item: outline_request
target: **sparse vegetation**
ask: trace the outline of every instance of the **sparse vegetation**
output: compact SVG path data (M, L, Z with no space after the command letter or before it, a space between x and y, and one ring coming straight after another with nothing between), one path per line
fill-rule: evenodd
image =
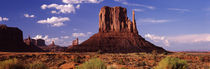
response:
M82 58L79 57L77 57L73 59L73 62L78 63L82 62L79 60Z
M98 58L95 58L91 59L88 61L84 63L77 67L77 69L107 69L107 68L104 62Z
M125 65L125 63L123 59L120 59L119 62L119 64L124 65Z
M11 59L3 61L0 62L0 69L49 69L45 64L38 62L33 63L29 64L27 64L27 65L19 61L15 58L13 59Z
M44 63L38 62L33 62L35 63L28 64L26 67L26 69L49 69Z
M98 50L97 53L98 54L103 54L102 50Z
M178 58L167 57L163 59L159 62L158 66L155 67L155 69L187 69L188 67L187 62L184 60L182 60Z
M158 62L159 62L162 60L163 63L163 59L167 56L169 56L172 58L177 58L188 61L187 62L187 64L191 64L188 67L188 69L208 69L209 67L209 61L208 63L210 57L210 53L188 53L181 55L183 53L171 53L167 55L159 54L157 54L156 59L153 58L153 54L149 53L134 53L120 54L108 53L104 54L90 53L66 53L64 54L60 52L56 53L53 53L53 55L49 54L51 52L46 52L48 53L0 53L1 56L0 57L1 69L3 64L4 67L6 66L10 68L4 68L2 69L11 69L11 67L7 64L4 63L9 61L8 60L9 58L10 62L11 63L16 63L23 67L25 68L23 69L31 69L29 68L30 66L28 65L31 65L31 67L37 66L42 67L46 67L44 66L46 63L47 67L54 69L76 69L76 68L81 66L85 63L90 61L91 58L97 58L104 62L106 69L119 69L124 67L128 69L152 69L159 66L160 64L160 62L158 66ZM170 61L167 62L170 62L172 64L171 60L172 61L174 62L171 58ZM37 63L36 61L40 61L42 63ZM32 56L32 54L36 55L37 56ZM12 59L14 61L12 62L11 61ZM87 63L86 66L88 66ZM164 64L161 65L164 66Z
M17 59L15 58L13 59L11 59L3 61L0 62L0 69L25 69L25 66L23 64L19 63Z

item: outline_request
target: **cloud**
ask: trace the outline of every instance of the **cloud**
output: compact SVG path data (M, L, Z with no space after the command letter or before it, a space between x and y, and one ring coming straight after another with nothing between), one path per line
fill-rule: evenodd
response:
M73 31L78 31L80 29L74 28Z
M0 15L0 22L3 21L8 21L10 19L6 17L1 17Z
M146 33L145 38L147 38L152 42L157 45L164 47L166 49L173 51L210 51L210 34L206 33L206 34L204 33L202 34L187 34L181 35L165 36L159 36L152 34L147 34Z
M134 11L139 12L143 12L145 10L141 9L133 9Z
M75 13L77 8L78 10L80 8L80 4L83 3L99 3L103 1L104 0L63 0L61 1L65 4L59 4L61 5L56 4L52 4L46 5L48 4L43 4L41 7L41 9L45 10L46 9L53 9L51 8L55 9L57 9L50 12L54 14L67 13Z
M34 15L25 14L23 15L27 18L34 18L36 16Z
M72 33L72 36L75 37L85 37L92 34L92 32L88 32L86 33Z
M144 7L149 9L154 10L155 8L156 7L152 6L142 4L130 3L129 3L125 0L113 0L120 3L121 3L125 5L132 6Z
M173 43L178 44L191 44L202 43L206 43L210 42L210 34L189 34L185 35L171 36L159 36L151 34L146 34L145 37L150 39L155 42L161 42L165 44L167 46L168 46Z
M56 11L55 10L51 11L51 13L56 14L60 14Z
M168 10L181 12L182 13L191 11L189 9L185 9L175 8L168 8Z
M61 38L66 39L70 38L70 36L61 36Z
M87 35L84 33L72 33L72 36L75 37L85 37Z
M145 18L143 19L139 19L138 22L147 23L165 23L170 22L170 20L164 19L155 19L149 18Z
M65 21L69 21L70 19L67 17L56 17L52 16L54 17L48 18L45 20L41 20L37 21L37 23L44 24L51 24L53 28L54 27L58 27L63 26Z
M79 9L80 7L80 5L77 5L76 8Z
M48 8L53 8L59 10L57 11L53 10L53 11L50 12L52 13L58 13L56 14L63 13L75 13L75 9L74 5L70 4L59 5L57 4L52 4L48 5L44 4L40 7L44 10ZM78 6L77 8L79 8Z
M151 40L155 42L159 42L165 45L166 46L170 46L170 44L168 40L167 41L166 37L162 36L159 36L151 34L146 34L145 37L150 39Z
M206 42L210 42L210 34L188 34L186 35L172 36L167 37L167 39L171 41L171 42L182 43L195 43Z
M87 3L99 3L105 0L62 0L63 3L72 4Z

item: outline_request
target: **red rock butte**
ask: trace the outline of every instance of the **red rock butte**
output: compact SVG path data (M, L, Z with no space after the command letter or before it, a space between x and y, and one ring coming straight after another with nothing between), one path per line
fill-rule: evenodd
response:
M13 27L7 27L6 25L0 24L0 51L3 52L43 52L43 50L35 46L29 46L23 42L23 33L19 28Z
M135 13L133 10L133 17L132 21L128 19L127 15L127 11L126 8L120 7L111 7L105 6L101 8L99 15L99 32L90 37L89 39L78 45L69 47L67 51L72 52L95 52L99 51L107 53L124 53L143 52L151 52L154 50L155 50L160 53L164 52L168 52L167 51L160 47L156 46L153 44L147 41L142 37L138 34L138 31L136 25L135 17Z

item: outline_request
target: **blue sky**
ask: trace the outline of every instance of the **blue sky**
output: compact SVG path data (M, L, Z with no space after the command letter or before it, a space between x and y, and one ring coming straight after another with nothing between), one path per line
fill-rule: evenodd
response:
M129 19L131 19L132 10L136 10L136 20L139 33L142 36L147 40L168 50L175 51L210 51L210 0L204 0L200 1L198 0L0 0L0 7L1 8L0 15L0 24L5 24L9 26L16 27L20 28L23 32L25 39L29 35L36 39L40 38L45 39L48 45L51 41L55 41L55 43L62 46L66 46L71 45L71 41L77 37L79 37L80 41L81 42L89 38L93 34L98 32L98 15L101 7L106 6L121 6L127 8L128 14Z

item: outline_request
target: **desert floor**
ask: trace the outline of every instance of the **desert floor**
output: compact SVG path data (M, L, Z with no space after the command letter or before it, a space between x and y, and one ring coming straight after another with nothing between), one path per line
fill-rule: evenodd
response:
M114 67L118 69L122 68L131 69L151 69L158 64L159 61L167 56L176 57L187 61L189 66L189 69L209 69L210 67L210 53L197 53L183 52L179 52L167 54L159 54L141 53L131 53L123 54L115 53L117 54L111 53L103 53L103 54L95 52L96 53L76 53L58 52L32 52L0 52L0 61L11 59L15 58L26 64L28 63L37 62L41 62L53 69L73 69L77 66L87 61L92 58L99 58L105 62L107 66Z

